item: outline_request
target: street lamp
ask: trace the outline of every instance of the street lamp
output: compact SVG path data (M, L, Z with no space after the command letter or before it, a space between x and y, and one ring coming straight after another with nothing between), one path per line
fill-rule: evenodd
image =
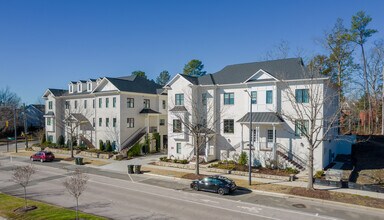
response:
M252 163L251 162L251 155L252 151L251 153L252 143L251 145L252 137L252 97L250 93L249 94L248 90L244 90L248 95L250 98L250 113L249 130L249 178L248 182L249 180L249 185L251 185L251 177L252 179L251 174L252 169L251 167Z

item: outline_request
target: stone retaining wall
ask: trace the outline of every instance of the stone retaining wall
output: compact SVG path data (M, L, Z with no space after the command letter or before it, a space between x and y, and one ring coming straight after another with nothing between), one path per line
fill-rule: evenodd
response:
M74 150L74 154L76 154L76 156L90 157L93 158L108 159L112 157L112 155L111 154L101 153L90 152L77 150ZM47 151L51 151L52 153L69 155L72 153L70 152L72 151L68 150L61 149L49 148L48 147L44 149ZM40 147L33 147L32 149L36 151L40 151Z
M194 170L196 168L194 164L182 164L166 162L160 161L156 161L158 162L154 162L154 164L159 166L170 167L184 169Z

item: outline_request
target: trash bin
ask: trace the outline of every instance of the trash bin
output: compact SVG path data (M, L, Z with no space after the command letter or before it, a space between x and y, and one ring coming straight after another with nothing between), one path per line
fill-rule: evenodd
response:
M134 172L134 165L127 165L128 170L128 174L133 174Z
M75 164L78 165L83 165L83 158L79 157L76 157L75 160Z
M136 174L140 174L141 172L141 165L135 165L135 171L134 169L135 173Z

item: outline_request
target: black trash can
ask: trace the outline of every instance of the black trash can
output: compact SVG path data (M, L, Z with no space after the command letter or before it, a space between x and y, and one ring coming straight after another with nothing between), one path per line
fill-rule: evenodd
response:
M141 172L141 165L135 165L135 171L134 169L135 173L136 174L140 174Z
M78 165L83 165L83 158L79 157L76 157L75 160L75 164Z
M128 174L133 174L134 172L134 165L127 165L128 170Z

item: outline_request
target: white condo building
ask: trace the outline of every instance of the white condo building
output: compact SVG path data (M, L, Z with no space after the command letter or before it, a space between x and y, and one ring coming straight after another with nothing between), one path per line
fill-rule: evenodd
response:
M250 105L252 105L252 152L252 161L254 165L264 165L271 159L286 160L288 166L305 169L308 152L306 139L302 135L297 126L309 126L307 119L298 124L284 118L282 112L295 114L292 103L285 96L288 90L295 92L297 100L303 103L308 103L308 84L315 85L321 96L337 91L329 84L329 78L324 76L310 77L300 57L286 59L231 65L227 66L223 69L213 74L209 74L199 77L194 77L178 74L165 86L168 96L169 111L168 116L168 157L191 160L195 154L193 137L189 131L189 126L195 125L205 127L209 135L204 136L207 140L199 153L206 161L232 159L236 159L243 150L248 153L250 137ZM338 134L338 129L333 129L328 133L329 139L323 142L314 150L314 169L321 169L328 165L343 150L334 139ZM335 114L338 108L338 100L334 99L324 104L316 122L326 124L328 116ZM297 115L297 119L303 118Z
M90 147L99 147L99 140L105 142L109 140L116 151L127 149L147 134L159 133L160 137L160 148L165 148L167 144L167 97L162 87L154 82L138 76L116 77L115 78L109 77L94 79L75 81L68 84L68 90L54 89L47 89L43 96L46 102L45 111L45 124L47 140L56 143L60 135L64 136L66 143L70 138L71 134L78 144L84 144Z

